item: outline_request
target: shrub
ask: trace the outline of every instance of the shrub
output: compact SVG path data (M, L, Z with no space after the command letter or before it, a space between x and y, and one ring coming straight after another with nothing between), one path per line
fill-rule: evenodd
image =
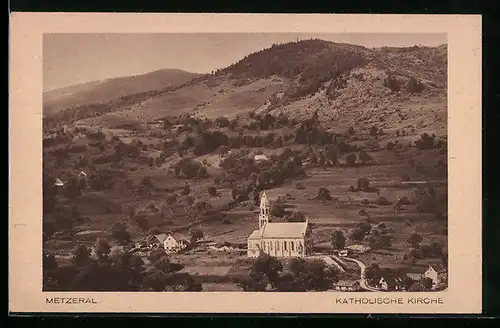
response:
M208 192L210 196L216 196L217 194L217 190L215 186L211 186L208 188Z
M381 205L389 205L392 203L386 199L388 198L386 198L382 196L381 196L377 198L376 203L376 204Z
M407 81L406 88L406 90L410 93L414 94L422 92L425 88L425 86L419 81L416 78L412 77Z
M387 150L391 151L392 150L394 149L394 143L390 141L388 142L387 142L386 146Z
M357 181L357 189L363 191L368 191L370 188L370 183L369 179L365 178L359 178Z

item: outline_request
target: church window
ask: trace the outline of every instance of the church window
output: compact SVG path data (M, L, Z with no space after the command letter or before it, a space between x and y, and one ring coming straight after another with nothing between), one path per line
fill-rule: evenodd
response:
M269 249L271 250L273 249L272 245L273 247L273 243L271 242L269 242Z
M294 243L292 240L291 245L291 250L294 251Z
M287 243L285 240L284 245L284 250L287 251Z
M279 241L276 241L276 250L280 251L279 250Z

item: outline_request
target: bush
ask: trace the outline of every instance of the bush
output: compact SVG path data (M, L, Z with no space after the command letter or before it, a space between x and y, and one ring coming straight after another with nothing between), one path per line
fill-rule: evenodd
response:
M387 150L391 151L392 150L394 149L394 143L390 141L388 142L387 142L386 146Z
M217 190L215 186L212 186L208 188L208 192L210 196L216 196L217 194Z
M392 203L386 199L388 198L386 198L382 196L381 196L377 198L376 203L376 204L381 205L389 205Z
M418 93L422 92L425 88L425 86L419 81L416 78L412 77L407 81L406 88L406 90L410 93L415 94L413 93Z
M401 81L399 80L391 74L388 74L387 78L384 80L384 84L383 85L388 88L392 91L395 92L400 91L401 87Z
M357 181L357 189L363 191L369 191L370 187L370 183L369 179L365 178L359 178Z

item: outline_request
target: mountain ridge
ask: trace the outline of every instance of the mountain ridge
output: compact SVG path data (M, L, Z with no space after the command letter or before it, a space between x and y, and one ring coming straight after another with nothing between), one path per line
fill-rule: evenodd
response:
M371 49L361 46L337 43L315 39L274 45L248 55L233 64L209 74L199 74L183 83L160 89L128 94L105 104L87 104L76 110L77 114L73 115L74 109L67 109L58 120L63 123L79 121L84 124L99 125L104 121L98 117L111 114L142 122L160 119L164 117L181 115L216 116L235 116L258 110L277 114L284 112L300 115L307 115L312 107L319 109L322 117L331 122L337 120L340 113L360 115L372 107L382 109L401 107L408 98L418 97L437 102L442 108L446 92L447 76L447 49L445 44L435 47L384 47ZM407 91L410 79L424 89L417 92Z
M51 114L60 110L88 103L104 103L128 94L155 90L183 83L202 74L189 72L178 69L160 69L142 74L123 76L85 82L60 88L49 90L43 93L44 101L44 113Z

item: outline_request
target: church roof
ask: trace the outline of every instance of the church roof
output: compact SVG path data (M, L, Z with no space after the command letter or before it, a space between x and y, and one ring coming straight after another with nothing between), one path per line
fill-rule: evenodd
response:
M261 235L260 234L260 230L254 230L250 235L248 238L251 239L260 239Z
M307 222L277 222L275 223L268 223L263 227L262 236L264 238L299 238L304 237L307 229Z

